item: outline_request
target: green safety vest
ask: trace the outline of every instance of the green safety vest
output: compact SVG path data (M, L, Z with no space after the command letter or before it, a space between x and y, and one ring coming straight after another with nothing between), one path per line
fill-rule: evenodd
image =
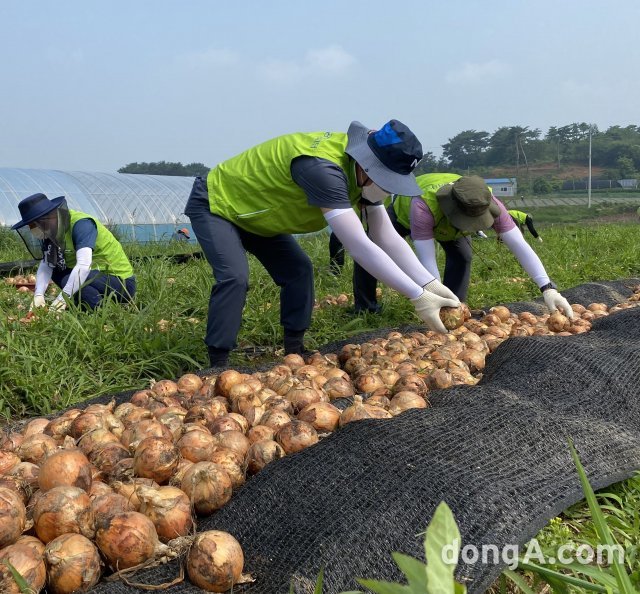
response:
M92 257L91 270L96 270L125 279L133 276L133 269L121 245L113 235L105 226L92 216L69 208L70 220L70 225L65 235L65 251L64 256L67 267L72 268L76 265L76 252L72 238L72 232L75 225L80 219L90 219L97 225L97 236L96 243L93 249Z
M523 211L513 210L509 210L508 213L512 218L516 220L521 228L526 224L527 213L521 212Z
M417 177L416 180L423 192L420 198L425 202L432 214L434 219L434 239L441 242L452 241L470 233L457 230L444 215L437 200L436 193L438 189L447 184L455 181L461 177L460 175L447 173L432 173L423 175ZM399 223L410 230L410 208L412 197L397 195L394 201L394 209Z
M292 160L300 156L313 156L328 160L339 166L347 177L350 203L355 207L361 195L361 190L356 184L355 164L345 152L348 138L346 133L316 132L312 133L295 133L274 138L248 150L220 164L209 171L207 178L208 195L211 212L230 221L242 229L261 236L272 236L284 233L306 233L320 230L328 225L319 207L309 205L304 190L293 181L290 170Z

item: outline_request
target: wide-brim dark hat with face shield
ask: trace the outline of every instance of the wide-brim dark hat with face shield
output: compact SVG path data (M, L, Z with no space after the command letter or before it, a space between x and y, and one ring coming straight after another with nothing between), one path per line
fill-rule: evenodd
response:
M438 203L444 214L454 227L462 231L474 232L490 228L500 213L500 208L493 198L491 191L482 178L478 176L463 176L454 182L443 186L436 192Z
M353 121L347 131L348 141L345 152L355 160L374 183L391 194L398 194L408 196L420 196L422 191L416 182L413 171L423 156L422 146L417 138L410 129L398 120L390 120L379 130L373 131L359 122Z
M59 207L65 203L65 197L62 196L49 200L45 194L38 193L25 198L17 205L23 219L11 227L12 230L16 230L36 221Z

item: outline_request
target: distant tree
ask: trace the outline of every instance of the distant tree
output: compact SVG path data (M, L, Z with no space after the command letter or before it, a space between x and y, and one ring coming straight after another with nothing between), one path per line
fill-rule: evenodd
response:
M553 189L553 185L547 178L543 177L538 177L533 180L532 189L534 193L538 195L542 194L546 194L550 193Z
M119 173L143 174L175 176L187 176L191 177L200 176L206 176L210 168L201 163L192 163L185 165L179 162L171 162L161 161L159 162L136 162L130 163L118 169Z
M482 131L470 130L466 130L449 139L449 142L442 145L443 151L443 156L447 159L452 168L467 169L483 164L483 154L488 146L488 141L489 133Z
M428 173L445 172L449 170L449 166L447 160L443 157L438 158L431 152L426 152L415 170L415 175L420 175Z
M620 156L617 160L617 166L619 173L620 178L625 179L634 178L638 175L633 160L629 157L624 156Z

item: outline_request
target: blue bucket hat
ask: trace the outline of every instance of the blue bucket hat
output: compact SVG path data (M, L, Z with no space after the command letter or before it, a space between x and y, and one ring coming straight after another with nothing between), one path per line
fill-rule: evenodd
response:
M379 130L373 131L357 121L353 121L350 125L347 133L348 141L345 152L355 160L376 185L390 193L408 196L420 196L423 192L416 182L413 171L423 156L421 143L409 128L400 121L393 119L388 122Z
M62 196L49 200L45 194L38 193L23 199L17 206L22 216L22 220L12 226L11 229L16 230L25 226L41 218L61 206L65 201L65 197Z

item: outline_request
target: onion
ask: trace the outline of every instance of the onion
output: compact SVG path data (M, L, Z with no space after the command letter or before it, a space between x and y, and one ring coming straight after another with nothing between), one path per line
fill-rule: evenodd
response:
M177 467L180 456L178 448L169 440L159 437L149 437L142 440L135 451L134 458L134 471L137 476L154 480L160 484L165 483L171 478Z
M447 370L443 369L436 369L429 374L428 379L430 388L436 390L441 389L445 389L451 387L452 383L452 375Z
M22 462L11 470L10 475L19 479L27 484L32 489L38 487L38 479L40 470L38 465L29 462Z
M48 568L48 590L53 594L69 594L88 591L99 582L101 575L101 562L98 549L90 540L80 534L64 534L51 541L46 545L45 556Z
M0 591L4 594L20 594L25 591L15 582L7 562L17 571L26 582L29 588L28 592L39 593L45 585L46 577L46 567L43 555L27 544L14 544L0 550Z
M313 365L305 364L295 370L295 376L302 380L311 380L323 374L322 373L321 368Z
M387 395L382 393L382 391L377 391L367 398L364 402L366 404L382 408L388 411L390 404L390 399Z
M175 473L170 480L169 483L172 486L179 486L186 471L195 463L191 461L183 458L179 463Z
M11 489L4 487L0 487L0 548L4 547L11 544L16 541L23 531L26 524L26 508L20 495Z
M173 380L163 379L156 382L152 385L151 390L154 394L163 398L172 398L178 394L178 385Z
M33 511L33 517L36 534L45 544L62 534L69 533L79 533L91 539L94 535L94 519L91 509L91 501L87 493L77 487L67 486L59 486L46 491L38 499Z
M177 387L179 392L191 395L199 391L203 387L203 382L201 378L195 374L187 373L180 377L177 383Z
M7 474L21 462L20 457L16 454L12 452L8 451L0 450L0 476Z
M30 547L37 553L44 556L45 544L36 537L34 536L24 534L20 536L14 544L26 545Z
M342 377L329 378L322 388L323 390L331 400L338 398L349 398L355 396L355 390L351 381Z
M210 432L194 431L189 431L182 436L176 444L182 457L192 462L207 461L217 441Z
M43 433L52 437L58 442L61 442L69 433L70 427L75 417L69 416L62 416L55 419L51 420L44 430Z
M273 440L276 432L274 428L260 424L254 426L247 432L247 436L251 444L261 440Z
M403 391L411 391L415 392L421 396L425 397L428 391L428 387L422 378L416 374L403 375L394 385L393 390L394 394Z
M8 489L17 494L25 505L28 501L32 491L29 485L19 477L10 475L0 476L0 487Z
M237 431L244 432L242 427L238 421L228 415L224 415L214 419L211 423L207 424L207 428L208 428L212 435L214 435L223 431Z
M233 588L240 578L244 563L244 558L241 546L235 538L226 532L211 530L197 535L187 557L187 571L190 581L199 588L212 592L225 592Z
M250 424L247 418L241 414L232 412L226 415L237 421L240 426L242 432L246 434L250 427Z
M440 319L447 330L453 330L460 327L465 320L464 317L464 311L461 306L456 307L441 307L439 313Z
M121 494L115 492L110 489L110 492L96 496L91 502L91 510L94 516L94 520L96 528L107 525L111 518L116 514L131 511L136 511L136 507L128 498ZM140 485L139 489L143 488Z
M316 402L310 404L299 412L297 419L311 424L318 432L332 432L337 429L341 413L339 409L333 405L327 402Z
M294 412L298 412L313 402L320 402L324 394L321 390L303 384L293 385L286 394L286 399L290 401L293 407Z
M316 430L310 423L299 420L293 420L278 430L276 434L275 439L282 447L287 454L296 453L318 442L318 435Z
M348 381L350 380L348 373L341 369L336 367L331 367L322 374L329 380L335 378L340 378L344 379Z
M181 489L187 494L196 513L200 515L209 515L226 504L232 496L232 485L231 480L224 468L212 462L197 462L187 470L181 483Z
M183 420L184 424L196 423L205 426L212 422L216 417L227 413L226 409L220 413L222 414L214 413L210 404L205 405L203 404L198 404L189 408Z
M139 511L149 518L153 523L159 538L162 542L167 542L174 538L187 536L194 527L189 498L182 490L172 486L161 486L156 489L151 487L141 486L138 490L138 496L141 502Z
M267 464L286 456L284 449L275 440L266 439L257 441L251 445L246 457L246 468L248 474L253 475L263 469Z
M125 428L140 421L153 418L153 413L149 410L145 409L140 406L136 406L129 403L126 403L121 406L129 406L131 407L122 411L119 417L114 414L114 415L121 420Z
M302 356L298 354L287 354L283 359L283 363L293 371L295 371L300 368L305 366L305 362Z
M129 500L136 510L140 507L140 501L137 494L138 490L141 485L157 487L159 485L150 479L136 478L131 481L115 481L111 483L112 489L117 493L122 495Z
M43 418L37 418L30 421L22 432L25 438L25 439L34 435L42 434L44 430L51 420Z
M5 451L16 452L18 448L24 440L24 436L20 433L13 432L8 434L0 433L1 437L0 442L0 449Z
M149 437L160 437L172 441L173 435L166 425L155 419L143 420L130 426L122 432L121 443L133 454L138 447L141 441Z
M157 555L166 550L166 546L160 544L155 528L151 520L139 512L126 512L114 515L107 525L97 530L95 542L111 567L114 571L121 570L141 564L153 558Z
M282 427L287 424L291 421L291 417L285 412L277 409L266 412L262 417L259 424L271 427L276 431L277 431Z
M112 478L120 474L124 468L132 469L134 464L124 461L132 460L130 452L125 446L120 443L108 443L94 449L89 456L90 461L104 473L111 476Z
M229 369L224 371L217 377L214 388L214 393L228 398L231 387L242 382L243 378L242 374L232 369Z
M41 433L37 433L25 438L24 440L17 450L18 456L24 461L38 464L48 453L56 450L58 446L56 441L51 437Z
M39 487L44 491L61 486L70 486L77 487L87 492L91 486L92 476L91 466L88 459L78 448L69 450L62 450L54 452L47 456L40 466L39 479Z
M550 315L546 322L547 327L554 332L561 332L569 329L571 324L570 320L560 312L556 311Z
M354 357L360 357L361 353L361 349L360 345L352 344L347 344L342 347L338 355L338 359L341 364L343 364L348 360Z
M217 447L211 454L209 461L219 465L223 467L231 479L232 487L235 489L245 483L245 475L242 469L241 464L243 460L234 450L222 447Z
M351 422L360 420L374 418L392 418L391 414L383 408L363 403L362 397L357 395L354 398L354 403L343 411L338 425L341 427Z
M427 408L427 403L423 398L414 392L407 391L403 391L395 394L390 403L389 412L395 416L407 410L415 408Z
M275 394L265 400L263 404L265 411L280 410L285 412L290 415L292 415L294 411L292 402L285 397Z
M240 431L224 431L216 435L217 446L228 448L236 452L241 459L243 460L250 446L249 439Z
M81 451L88 457L94 448L103 446L109 443L119 443L119 438L109 430L104 428L100 428L90 432L86 433L79 439L77 444Z
M608 310L607 304L603 303L592 303L587 306L587 310L588 310L592 312L602 312L606 313Z
M93 480L91 487L88 493L92 501L97 497L106 494L113 493L113 491L109 485L101 481L97 480Z
M370 393L380 388L384 388L385 384L382 378L376 372L368 372L359 376L354 382L356 390L360 393Z

